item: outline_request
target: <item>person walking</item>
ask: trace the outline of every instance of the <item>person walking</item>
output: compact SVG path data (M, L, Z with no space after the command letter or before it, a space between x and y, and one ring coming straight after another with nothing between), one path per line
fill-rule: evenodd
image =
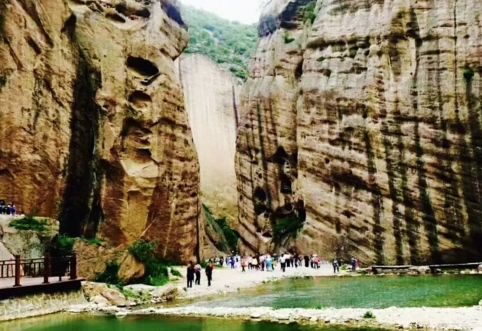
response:
M205 272L207 277L208 283L209 288L211 285L213 269L214 269L214 266L212 262L210 262L208 266L207 265Z
M305 268L308 268L309 266L310 259L308 255L304 255Z
M247 263L245 258L242 258L241 261L242 272L246 272L245 268L246 268Z
M236 257L232 256L230 261L231 265L231 269L235 269L235 258Z
M198 262L198 264L196 264L194 268L195 272L195 285L200 285L201 275L201 266Z
M335 273L339 272L339 263L337 259L335 258L332 263L334 271L334 273Z
M268 271L268 272L272 270L272 259L270 255L268 253L266 256L266 261L265 259L266 265L266 271Z
M264 254L260 256L260 261L261 271L264 271L265 267L265 261L266 257Z
M280 259L280 263L282 272L285 272L286 266L286 260L287 262L286 254L281 254Z
M356 261L355 257L352 257L351 259L351 263L352 271L356 271Z
M193 262L190 262L187 269L187 288L192 288L192 284L194 279L194 276L195 272Z
M257 257L254 257L252 262L253 268L253 269L258 270L258 261Z

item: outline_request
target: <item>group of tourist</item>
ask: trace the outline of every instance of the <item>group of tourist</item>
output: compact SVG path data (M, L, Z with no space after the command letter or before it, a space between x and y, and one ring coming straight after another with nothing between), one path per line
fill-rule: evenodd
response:
M342 265L342 262L336 258L334 260L333 258L332 264L334 272L335 273L339 273L340 265ZM359 261L357 258L353 257L352 257L350 262L351 268L352 271L356 271L359 265Z
M243 256L235 255L224 257L218 257L210 260L216 265L222 267L225 263L228 268L235 269L241 267L243 273L247 270L273 271L278 263L283 271L290 267L298 268L303 266L307 268L310 267L316 269L320 268L321 264L326 263L326 261L320 258L317 254L303 255L288 253L284 253L280 255L261 254L259 255L251 255Z
M202 268L200 264L198 262L195 266L193 262L190 262L187 269L187 288L192 288L193 282L193 280L195 285L201 285L201 272ZM213 271L214 269L214 265L212 261L211 260L205 270L205 272L208 282L208 286L211 286L212 276Z
M11 202L7 204L6 203L4 200L0 200L0 214L8 215L12 215L12 216L16 215L16 209L17 209L14 203L12 202Z
M208 282L208 286L211 286L213 272L215 265L222 268L224 264L231 269L236 269L241 267L243 273L247 270L266 271L274 271L276 266L279 264L281 271L285 272L287 268L296 268L301 267L319 269L322 264L329 263L325 260L320 258L317 254L305 255L287 253L283 253L278 256L269 254L241 256L235 255L224 257L220 257L209 260L205 272ZM201 285L201 279L202 267L199 263L195 265L193 262L190 262L187 269L187 288L191 288L195 285ZM332 262L334 273L339 273L342 261L336 257ZM351 257L351 271L355 271L359 265L358 259Z

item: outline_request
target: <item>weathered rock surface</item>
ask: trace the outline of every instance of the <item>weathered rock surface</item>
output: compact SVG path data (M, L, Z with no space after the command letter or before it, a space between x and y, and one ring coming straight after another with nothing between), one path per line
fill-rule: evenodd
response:
M182 54L178 60L179 73L184 92L185 105L191 127L200 165L202 201L209 206L214 215L226 217L232 225L237 224L237 197L235 168L234 164L236 143L236 134L238 119L238 109L240 86L235 76L228 71L222 69L212 60L208 56L200 54Z
M0 3L0 151L0 197L14 201L23 212L56 218L59 214L61 232L73 236L93 237L100 227L100 236L111 246L121 250L140 238L158 241L157 253L163 258L181 261L190 261L196 250L199 180L199 168L186 113L184 109L182 91L173 63L187 44L187 28L182 20L176 0L125 1L121 3L110 0L86 1L42 0L38 1L14 0Z
M127 301L125 297L121 292L116 289L110 288L105 284L103 283L85 282L82 286L83 293L88 301L93 302L99 304L105 304L105 301L100 298L101 297L105 298L109 304L116 306L123 307L127 305Z
M14 217L5 215L0 215L0 242L4 247L0 249L0 260L10 259L11 255L19 255L23 258L39 258L43 257L52 240L58 233L59 225L57 221L52 219L44 219L46 223L44 231L18 230L15 228L8 225L13 221L24 218L21 216Z
M481 183L482 139L480 117L480 45L482 2L473 0L409 1L380 1L334 0L317 1L312 25L306 7L311 0L274 0L265 8L259 29L261 40L251 66L251 73L241 95L242 120L238 137L236 162L239 198L239 231L247 250L261 250L269 246L295 247L305 253L315 251L326 257L355 255L364 263L419 263L426 261L480 260L482 252L482 207Z
M126 283L132 279L139 279L144 276L146 268L143 264L139 262L130 254L126 254L125 259L121 262L119 270L119 278Z

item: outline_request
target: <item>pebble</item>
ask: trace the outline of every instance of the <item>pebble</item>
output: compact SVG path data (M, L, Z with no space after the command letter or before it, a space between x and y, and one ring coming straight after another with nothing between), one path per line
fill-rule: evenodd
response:
M250 317L253 319L260 319L262 315L262 314L258 312L253 312L255 313L252 313Z

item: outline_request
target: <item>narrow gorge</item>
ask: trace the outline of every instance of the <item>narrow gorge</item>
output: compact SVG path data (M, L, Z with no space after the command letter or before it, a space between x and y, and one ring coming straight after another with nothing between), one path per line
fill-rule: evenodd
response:
M482 148L480 114L481 23L482 3L474 0L385 0L369 1L347 0L272 0L265 8L259 24L260 41L250 67L250 74L241 94L241 120L237 143L236 168L238 183L239 230L245 251L255 252L282 247L306 253L315 252L327 258L356 256L365 263L404 264L481 260L482 256L481 152Z
M102 255L102 264L140 239L156 243L157 257L180 262L220 255L237 249L241 253L296 251L301 253L316 252L327 258L356 256L364 263L397 264L481 260L482 256L482 133L480 119L480 44L482 4L474 0L342 0L268 0L255 33L255 26L226 21L217 16L180 5L176 0L44 0L40 1L12 0L0 1L0 199L14 201L26 215L59 219L61 235L102 240L109 249L104 255L96 248L81 247L81 259L93 260ZM223 227L230 231L231 244L227 245Z

